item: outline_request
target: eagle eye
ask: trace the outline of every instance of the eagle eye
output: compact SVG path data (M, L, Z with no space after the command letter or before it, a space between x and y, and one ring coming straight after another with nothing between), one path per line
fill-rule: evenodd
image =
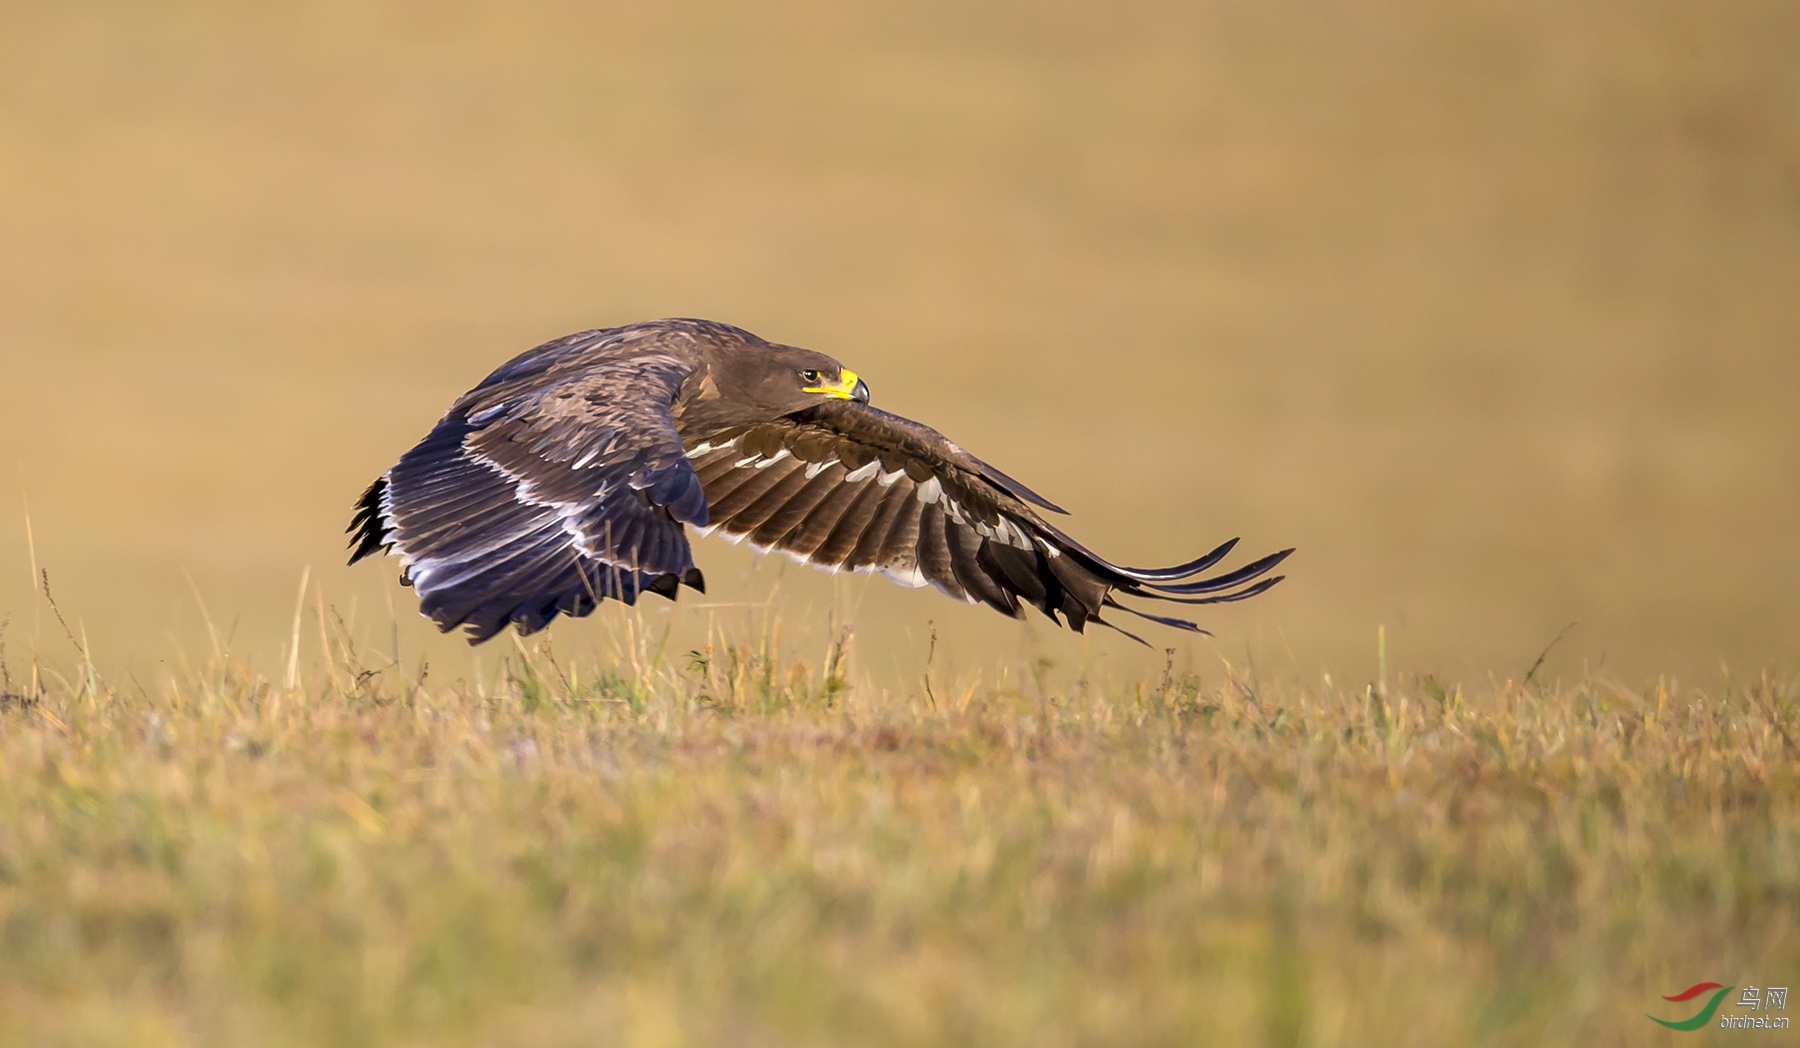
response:
M800 373L802 379L809 384L815 384L821 379L821 374L818 370L812 369L804 369Z

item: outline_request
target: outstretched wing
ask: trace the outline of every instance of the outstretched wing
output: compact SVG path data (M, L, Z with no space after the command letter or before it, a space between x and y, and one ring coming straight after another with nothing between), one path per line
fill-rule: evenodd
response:
M1224 603L1254 596L1282 579L1264 576L1292 550L1272 554L1231 572L1200 578L1230 552L1235 539L1186 564L1160 569L1137 569L1111 564L1046 522L1033 507L1063 512L1031 490L965 451L931 428L855 401L831 401L794 415L721 435L686 451L706 492L711 526L729 539L784 553L827 570L877 571L907 586L931 585L960 601L987 604L1017 618L1028 604L1077 631L1101 618L1103 609L1118 609L1174 627L1204 633L1191 621L1137 611L1116 601L1122 595L1186 604Z
M584 616L608 595L632 604L643 590L672 597L679 583L702 587L681 523L706 524L708 519L703 489L686 457L670 414L671 403L692 365L673 355L643 354L566 366L582 347L576 335L519 357L457 401L430 434L366 490L352 524L352 562L384 549L403 558L404 574L421 599L421 610L446 632L463 625L474 644L514 622L524 634L540 629L558 614Z

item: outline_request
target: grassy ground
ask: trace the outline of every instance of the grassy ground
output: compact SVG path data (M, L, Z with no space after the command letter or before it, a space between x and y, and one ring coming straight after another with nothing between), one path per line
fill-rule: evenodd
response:
M0 736L0 1044L919 1044L1624 1045L1670 1040L1642 1014L1693 981L1774 982L1800 971L1799 686L1765 678L1710 687L1397 680L1384 687L1250 679L1228 667L1137 682L1063 681L1053 672L982 685L933 673L898 691L859 681L843 644L808 664L780 653L777 627L677 654L640 635L580 662L518 644L480 680L446 680L362 653L322 614L330 655L262 676L223 654L143 685L80 664L65 676L13 659Z

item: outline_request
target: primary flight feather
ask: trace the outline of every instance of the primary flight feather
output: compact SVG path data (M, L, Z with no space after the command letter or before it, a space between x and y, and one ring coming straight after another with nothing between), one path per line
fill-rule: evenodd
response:
M427 436L365 490L350 526L352 563L380 551L397 555L426 615L445 632L461 627L476 644L512 625L529 635L559 615L584 616L608 596L632 605L642 592L673 598L681 585L705 589L688 544L687 527L778 551L827 570L877 571L906 586L930 585L965 603L985 603L1017 618L1028 604L1078 632L1113 608L1180 629L1200 631L1193 622L1125 607L1119 595L1190 605L1245 600L1282 580L1266 574L1292 551L1280 551L1228 572L1205 577L1237 541L1170 569L1136 569L1109 563L1044 520L1038 511L1065 512L928 427L870 406L867 384L823 353L772 343L727 324L674 318L569 335L517 356L457 400Z

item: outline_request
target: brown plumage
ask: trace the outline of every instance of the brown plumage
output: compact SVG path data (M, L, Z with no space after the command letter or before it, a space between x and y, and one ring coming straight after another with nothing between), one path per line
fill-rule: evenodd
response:
M784 553L828 570L877 571L907 586L933 585L947 595L1021 617L1026 604L1079 632L1113 608L1181 629L1200 631L1191 621L1140 612L1117 602L1120 595L1184 604L1224 603L1254 596L1282 579L1266 575L1291 549L1212 577L1198 577L1225 558L1235 539L1188 563L1160 570L1112 565L1045 521L1038 511L1065 512L928 427L869 406L867 385L829 356L766 341L729 325L678 318L579 333L541 345L507 363L457 400L429 434L365 491L351 523L351 563L382 550L397 555L425 613L445 632L461 626L476 644L512 623L528 635L559 615L584 616L607 596L632 604L643 591L673 598L681 584L703 591L704 579L692 562L685 526Z

